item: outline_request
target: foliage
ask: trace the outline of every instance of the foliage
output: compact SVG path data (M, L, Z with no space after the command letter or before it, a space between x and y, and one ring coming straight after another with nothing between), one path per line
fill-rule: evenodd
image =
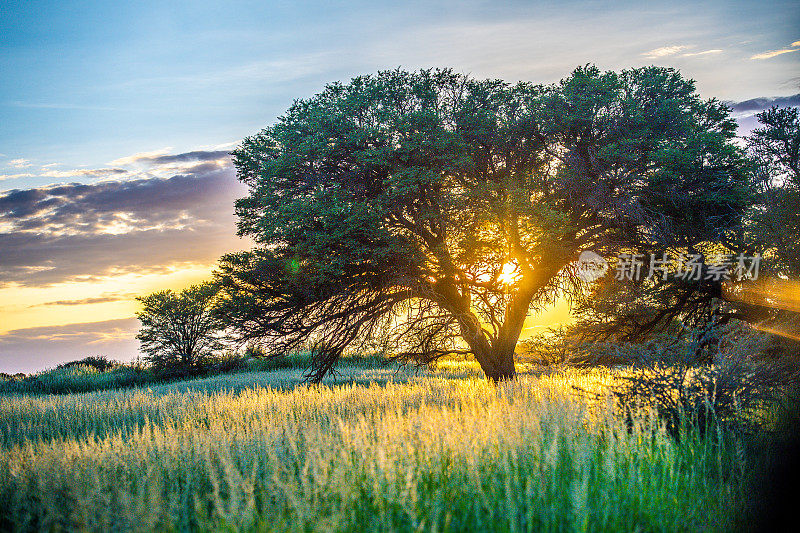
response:
M800 383L800 367L793 359L766 359L761 356L769 344L769 335L733 323L723 334L712 365L698 365L696 344L678 341L666 342L653 341L630 348L628 356L633 362L633 372L623 377L615 387L614 394L625 408L634 410L641 407L652 408L665 423L670 434L676 437L689 431L705 432L712 426L742 433L753 433L763 430L770 421L763 416L769 416L785 402L787 393Z
M674 267L667 280L656 278L643 282L616 279L606 275L576 307L579 323L575 329L591 340L606 339L639 342L655 332L681 336L687 329L723 326L732 320L744 321L792 337L800 331L800 316L792 297L800 272L800 256L797 245L800 234L800 108L774 108L757 114L760 125L745 140L750 169L749 204L740 225L729 226L718 238L692 244L694 252L703 254L700 280L691 282L677 278ZM708 279L709 260L718 254L761 255L759 281L745 280ZM660 251L677 258L685 250L669 245ZM783 341L785 351L799 351L800 343ZM645 256L642 271L649 271L649 260ZM714 210L699 214L713 219Z
M149 384L159 380L150 371L135 365L119 365L107 371L99 371L95 367L82 364L75 364L56 368L27 376L23 378L7 381L0 381L0 394L64 394L102 390L127 388Z
M254 387L251 381L232 391L228 375L204 381L208 388L172 388L56 397L0 397L0 530L48 530L117 531L135 530L318 531L691 531L726 530L742 503L738 456L725 440L691 437L676 443L651 418L635 416L630 432L612 402L588 402L574 394L573 387L613 379L608 371L566 372L536 377L523 376L498 388L482 380L406 374L384 384L303 387L282 391L270 386Z
M797 240L800 235L800 107L788 108L773 108L758 114L757 118L762 126L753 130L747 140L750 154L758 166L757 181L762 194L761 208L755 212L752 229L756 238L772 251L770 268L775 274L797 278L800 274L800 253L797 246Z
M585 287L573 264L582 250L592 249L609 257L619 251L655 252L670 247L690 248L699 242L719 242L729 229L738 227L749 199L747 164L733 140L735 125L724 104L698 97L693 83L672 69L648 67L614 73L586 65L555 85L476 80L447 70L389 71L332 84L312 98L297 101L278 122L244 141L233 154L239 178L251 192L236 203L239 233L256 239L255 250L223 256L217 276L224 289L223 311L243 340L260 340L271 353L285 353L312 342L317 361L313 378L320 379L344 353L355 348L379 348L423 363L452 353L473 355L491 380L513 377L515 348L527 314L565 293L577 297Z
M80 360L72 361L58 365L58 368L68 368L74 366L81 365L93 368L100 372L105 372L119 366L118 362L111 360L104 356L89 356Z
M574 361L578 351L578 347L565 336L563 328L553 330L549 330L541 334L531 336L519 342L519 360L528 363L533 363L545 366L556 366L566 364Z
M241 355L231 352L224 353L203 358L202 363L187 371L179 367L165 369L146 366L139 363L127 364L118 364L110 370L100 371L93 367L82 365L71 365L48 370L27 376L21 374L16 376L0 377L0 394L63 394L143 387L151 388L168 385L189 378L207 378L227 374L247 374L251 379L255 374L280 370L294 372L288 382L295 384L303 380L312 358L310 352L302 352L276 357L253 357L250 353ZM394 361L379 354L368 355L354 355L346 358L345 364L346 368L371 368L377 371L397 369ZM337 378L335 371L330 377ZM234 382L239 378L232 376Z
M142 325L137 337L141 343L141 349L146 355L146 360L156 369L168 376L180 377L201 367L204 359L224 346L221 335L226 326L214 311L214 305L217 298L218 286L207 282L186 288L178 293L168 290L157 292L137 299L142 303L142 310L136 313Z

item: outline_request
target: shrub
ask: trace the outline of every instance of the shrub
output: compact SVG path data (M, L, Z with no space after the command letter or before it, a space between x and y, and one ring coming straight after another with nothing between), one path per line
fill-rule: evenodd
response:
M72 361L58 365L57 368L67 368L80 365L93 368L101 372L107 371L113 368L120 366L120 363L109 359L105 356L89 356L80 360Z
M564 334L563 329L553 329L537 336L533 336L518 343L519 358L519 362L539 364L546 366L551 366L563 364L570 362L575 354L575 345Z
M765 427L765 423L786 398L787 391L798 383L798 365L788 358L770 359L761 357L769 342L769 336L749 328L736 325L723 331L711 365L698 365L696 344L692 342L652 342L630 348L628 355L633 361L631 373L622 377L613 390L615 396L628 411L641 407L652 408L665 423L670 434L677 438L685 431L696 430L703 433L711 426L724 427L746 433L752 433Z
M519 342L520 351L519 362L553 366L567 364L580 367L611 366L625 364L630 361L630 348L613 342L586 342L571 334L563 328L551 329L544 333Z
M207 373L228 373L248 370L248 356L245 354L239 354L232 351L228 351L221 354L205 358L201 363Z
M132 365L119 365L112 369L102 372L93 367L82 364L72 364L67 366L63 366L30 375L24 378L11 381L0 381L0 393L39 394L61 394L131 387L151 383L156 380L152 373Z

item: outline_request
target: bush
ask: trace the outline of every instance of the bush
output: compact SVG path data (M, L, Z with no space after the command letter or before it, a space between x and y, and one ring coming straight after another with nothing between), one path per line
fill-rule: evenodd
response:
M111 360L104 356L89 356L80 360L64 363L57 366L58 369L71 367L80 365L93 368L100 372L104 372L121 365L118 362Z
M11 381L0 381L0 393L39 394L62 394L78 392L87 392L144 385L155 381L154 376L148 371L134 365L119 365L114 369L102 372L93 367L82 364L70 364L28 376L24 378Z
M567 364L580 367L611 366L625 364L630 361L629 348L613 342L584 342L575 336L571 336L565 328L551 329L544 333L524 340L518 344L520 351L519 362L538 364L546 366L554 366Z
M770 417L785 400L788 391L798 383L799 372L796 362L787 358L769 359L761 357L769 342L769 336L749 328L736 325L723 331L711 365L697 365L697 346L691 342L653 342L629 348L628 356L633 359L632 373L622 377L612 392L628 412L641 407L652 408L664 422L670 434L676 438L686 431L696 430L704 434L711 426L724 427L742 433L751 433L764 428Z
M537 364L545 366L552 366L564 364L571 361L576 352L574 343L569 340L564 334L564 329L553 329L539 335L523 340L518 343L519 356L519 362Z

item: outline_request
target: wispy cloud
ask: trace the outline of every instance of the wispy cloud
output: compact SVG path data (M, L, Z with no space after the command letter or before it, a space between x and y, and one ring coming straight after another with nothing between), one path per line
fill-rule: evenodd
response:
M197 162L225 160L229 157L229 151L221 150L209 151L199 150L180 154L151 156L145 157L141 157L136 161L140 162L149 163L157 165L178 163Z
M49 109L72 110L103 111L111 111L116 110L116 108L105 106L89 105L65 103L32 102L31 102L17 101L9 102L9 104L15 107L34 109Z
M136 295L133 293L125 293L123 294L104 295L97 297L93 297L81 299L51 301L29 306L31 308L38 307L61 306L70 306L85 305L114 302L127 300L132 298Z
M11 330L0 336L0 371L11 372L30 372L53 366L66 361L79 359L94 353L99 353L114 359L130 360L137 352L138 342L134 337L140 324L135 317L121 319L50 326L35 327Z
M649 51L642 53L643 56L653 59L658 58L670 56L677 54L685 50L692 48L692 46L688 45L673 45L653 49Z
M23 178L34 177L35 175L36 174L26 173L17 173L15 174L0 174L0 181L16 179Z
M215 167L224 168L230 165L230 154L228 148L239 143L234 142L203 149L172 155L169 148L137 153L119 158L109 163L110 167L100 168L78 168L66 170L59 170L60 163L51 163L39 166L39 172L29 171L0 174L0 181L27 178L62 180L96 180L165 178L177 174L198 170L198 164L207 164L206 170L211 170ZM6 162L7 167L18 169L27 169L33 166L29 160L20 158Z
M339 51L331 48L322 51L290 55L278 60L259 60L246 62L219 69L200 70L184 73L176 73L163 76L135 78L110 87L114 89L121 89L133 87L162 88L180 86L189 86L207 88L218 86L227 86L232 83L266 82L270 84L281 84L295 81L308 76L315 76L331 67L331 65L343 61Z
M681 57L689 57L704 56L718 54L724 51L721 49L711 49L700 52L688 53L681 54L680 58Z
M795 52L800 50L798 47L793 49L785 49L775 50L769 51L751 56L750 59L755 60L760 60L772 58L783 54Z
M769 59L783 54L795 52L800 50L800 41L795 41L791 43L790 48L786 48L782 49L767 51L759 54L754 55L749 58L752 60L758 60Z
M41 176L45 177L60 178L58 179L67 178L83 177L85 178L108 177L117 175L128 174L127 170L119 168L101 168L99 169L76 169L64 171L52 170L47 169Z
M23 158L11 159L13 160L8 161L8 165L15 168L24 168L32 166L31 161Z
M148 161L155 157L162 156L168 154L173 149L170 147L166 147L161 149L147 152L141 152L119 158L109 162L108 164L114 166L123 166L135 164L141 161Z

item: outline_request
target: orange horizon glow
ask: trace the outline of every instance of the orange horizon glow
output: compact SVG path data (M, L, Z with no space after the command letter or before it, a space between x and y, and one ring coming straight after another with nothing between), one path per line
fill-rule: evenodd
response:
M116 276L104 276L97 280L59 283L45 287L26 287L18 285L0 288L0 308L3 318L0 328L0 335L16 330L34 327L61 326L78 323L85 323L133 317L140 305L134 298L167 289L177 290L209 279L215 263L168 267L162 272L147 274L130 273ZM94 298L114 298L114 300L100 303L66 304L62 302L76 302Z

